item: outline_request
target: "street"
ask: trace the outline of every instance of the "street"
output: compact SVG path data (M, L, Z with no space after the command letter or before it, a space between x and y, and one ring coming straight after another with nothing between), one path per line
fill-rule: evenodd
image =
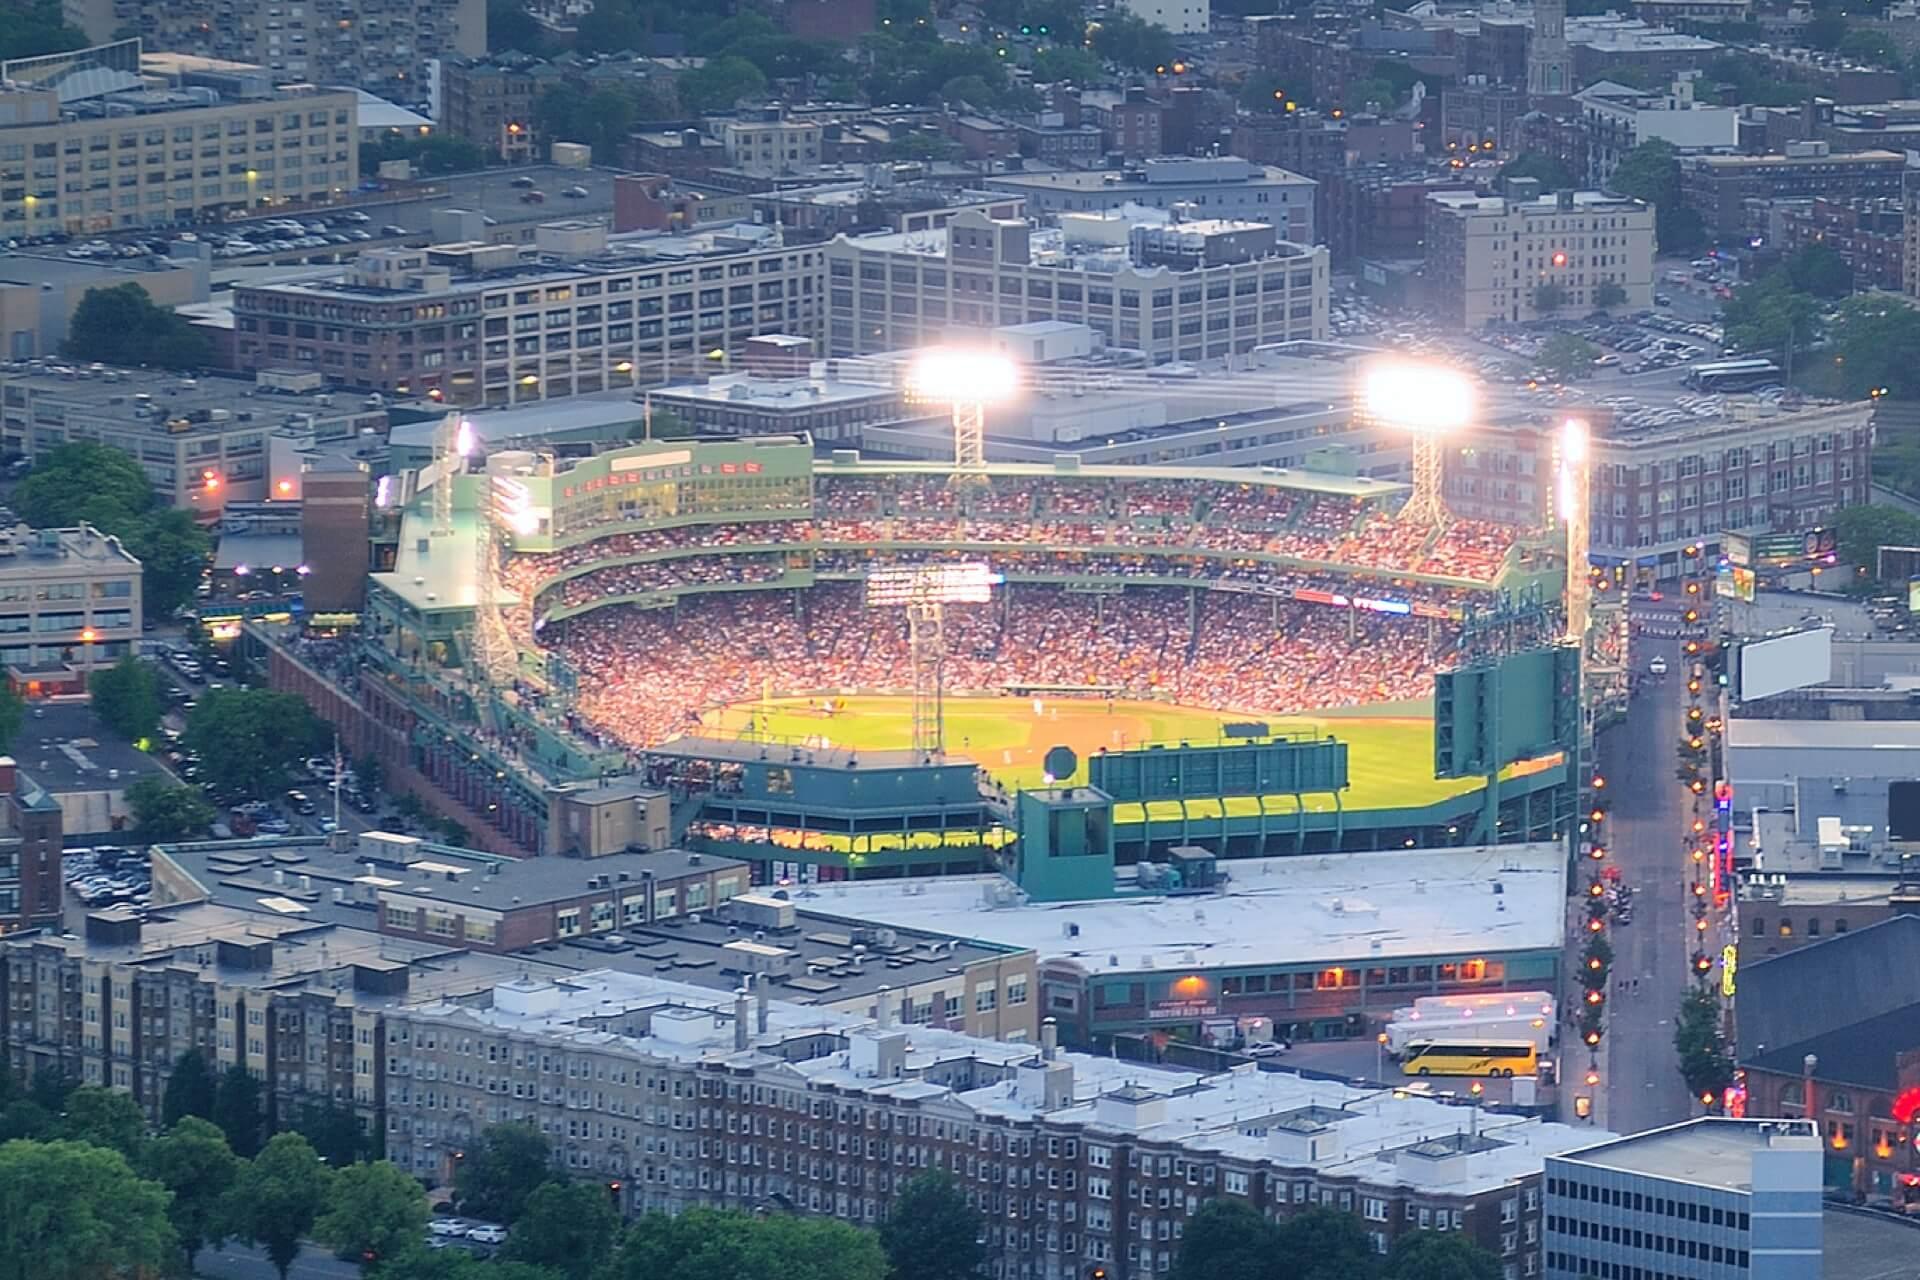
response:
M1685 790L1675 776L1675 749L1684 716L1685 666L1677 640L1636 635L1629 658L1639 684L1624 720L1603 731L1597 739L1598 769L1610 807L1604 834L1610 862L1635 893L1632 923L1610 925L1608 933L1615 955L1601 1063L1602 1089L1595 1123L1617 1133L1631 1133L1683 1120L1697 1111L1679 1071L1673 1040L1673 1018L1690 981L1688 948L1691 865L1683 843L1688 813ZM1647 674L1647 662L1657 652L1668 656L1669 673L1661 678ZM1576 1055L1568 1062L1569 1070L1585 1068Z
M224 1246L203 1250L196 1262L195 1274L208 1280L278 1280L277 1272L261 1248L230 1242ZM340 1260L329 1250L309 1245L304 1247L289 1270L288 1280L357 1280L361 1273L357 1264Z

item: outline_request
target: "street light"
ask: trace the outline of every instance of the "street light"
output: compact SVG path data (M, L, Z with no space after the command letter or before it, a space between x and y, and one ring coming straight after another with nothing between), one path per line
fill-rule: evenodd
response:
M1019 367L1005 355L983 348L934 347L921 350L908 369L906 388L910 399L951 405L955 443L955 479L984 476L984 415L988 405L1005 403L1019 393Z

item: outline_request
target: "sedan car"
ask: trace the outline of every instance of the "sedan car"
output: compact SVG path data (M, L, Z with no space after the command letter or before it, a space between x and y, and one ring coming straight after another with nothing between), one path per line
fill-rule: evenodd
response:
M428 1225L430 1232L436 1236L442 1236L455 1237L465 1235L467 1231L467 1225L458 1219L450 1218L433 1219Z
M467 1238L479 1244L498 1245L507 1240L508 1232L505 1227L491 1224L484 1224L468 1229L466 1233Z

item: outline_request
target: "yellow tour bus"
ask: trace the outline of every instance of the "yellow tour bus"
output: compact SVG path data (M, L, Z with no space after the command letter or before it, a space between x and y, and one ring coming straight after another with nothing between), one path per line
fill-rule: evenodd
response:
M1407 1075L1497 1077L1529 1076L1536 1073L1538 1066L1538 1049L1533 1041L1495 1041L1456 1039L1438 1039L1409 1044L1403 1058L1403 1070Z

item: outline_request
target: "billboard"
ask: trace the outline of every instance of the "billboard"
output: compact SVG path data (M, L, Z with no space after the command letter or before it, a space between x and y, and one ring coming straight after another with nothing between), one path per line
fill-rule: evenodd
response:
M1744 534L1724 531L1721 536L1721 543L1724 557L1733 565L1744 567L1751 566L1753 558L1753 547L1751 538Z
M907 565L877 567L869 572L866 582L866 600L870 606L887 607L913 604L986 603L991 597L991 587L1001 578L984 562Z
M1837 533L1834 529L1815 528L1803 532L1793 533L1756 535L1753 540L1752 551L1754 558L1760 563L1787 564L1817 560L1831 562L1837 553Z
M1784 692L1827 682L1832 676L1832 630L1823 627L1789 633L1764 639L1743 641L1734 650L1733 692L1738 701L1749 702Z
M1724 599L1733 599L1752 604L1755 599L1757 580L1755 571L1751 568L1736 564L1723 564L1718 570L1716 588L1717 594Z

